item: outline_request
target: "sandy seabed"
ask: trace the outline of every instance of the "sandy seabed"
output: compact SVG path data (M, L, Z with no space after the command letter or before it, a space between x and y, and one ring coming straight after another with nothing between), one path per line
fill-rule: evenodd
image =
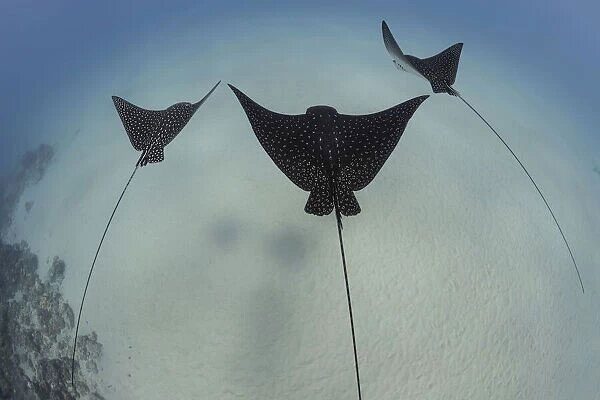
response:
M578 130L578 124L557 105L541 101L530 82L490 80L503 66L476 62L477 46L461 64L457 88L485 113L516 149L548 197L574 249L588 290L583 296L561 238L533 188L487 129L458 102L447 96L431 96L414 115L400 143L372 185L356 194L364 212L344 222L364 397L381 400L425 398L464 399L584 399L600 391L595 372L600 369L598 298L600 255L596 240L600 235L598 175L593 170L593 149L562 134ZM82 382L108 399L216 398L221 399L350 399L355 393L350 334L334 217L318 218L303 214L307 194L294 187L272 164L258 144L234 96L222 85L166 150L164 163L140 170L120 208L100 256L85 309L81 333L103 344L92 346L93 366L80 369ZM264 106L283 113L300 113L313 104L332 104L342 113L371 113L430 91L425 83L397 74L379 41L352 40L353 53L341 50L338 37L372 37L335 25L309 36L267 23L253 33L236 38L234 26L225 30L218 47L201 47L194 32L185 32L177 47L153 42L167 53L158 58L134 49L120 60L123 73L117 78L95 77L96 86L69 95L84 104L75 117L66 105L57 124L56 157L38 184L27 186L17 200L6 237L11 247L26 239L30 247L13 247L23 259L39 256L36 276L26 279L51 292L59 311L78 304L93 253L118 194L136 160L109 98L117 94L148 108L161 108L178 100L196 100L220 78L227 79ZM48 357L63 366L72 325L68 311L55 316L65 322ZM63 284L49 281L55 255L66 263ZM17 359L29 381L38 379L24 359ZM435 49L441 40L423 40L422 48ZM36 302L27 305L30 314L38 313ZM40 380L52 386L63 379Z

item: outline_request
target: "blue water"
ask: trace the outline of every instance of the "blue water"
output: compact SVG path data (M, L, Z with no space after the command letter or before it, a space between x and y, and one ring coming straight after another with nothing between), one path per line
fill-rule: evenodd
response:
M522 66L529 66L539 74L534 79L544 81L553 87L554 95L564 100L564 104L579 115L587 124L588 131L580 133L598 144L593 128L598 125L596 106L600 99L597 66L600 61L598 30L594 18L600 11L600 5L592 0L566 4L561 1L508 1L490 4L473 1L458 1L442 6L436 0L405 4L383 1L344 3L312 1L290 4L273 1L251 2L226 1L212 2L178 1L167 3L160 1L109 1L91 4L62 0L49 4L32 1L4 2L0 7L2 17L0 51L6 57L0 68L0 85L3 89L0 111L2 128L0 160L4 166L18 154L35 143L38 132L27 131L27 122L38 109L50 103L58 90L80 73L99 71L116 74L115 66L111 62L116 55L142 38L167 37L176 42L177 31L188 26L212 26L199 41L210 41L219 37L219 23L232 19L249 22L260 16L272 16L292 26L297 17L345 19L359 16L357 23L376 26L377 19L385 18L416 30L424 30L447 37L449 42L461 40L494 49L494 55L509 60L510 73L517 77Z
M381 41L380 22L385 18L405 52L425 58L457 42L465 42L456 87L498 128L529 168L552 205L578 260L587 293L582 296L563 243L535 191L482 123L454 98L435 94L419 110L395 152L371 187L357 194L364 212L346 222L347 252L356 305L357 336L365 400L410 398L597 399L600 392L599 250L600 226L600 114L598 2L528 1L387 2L164 1L38 1L0 2L0 171L2 200L0 229L4 271L38 270L21 284L49 282L43 293L61 298L49 312L65 325L55 347L40 357L59 363L72 333L62 303L76 310L93 251L117 196L138 156L130 147L109 96L118 95L147 108L163 108L178 101L198 101L219 78L224 82L165 153L165 162L143 169L132 184L99 259L97 282L93 282L82 335L97 332L97 341L89 339L99 371L87 368L85 378L104 398L196 398L247 399L354 398L355 392L345 301L333 219L306 216L301 210L307 197L274 168L253 136L241 108L225 84L231 82L269 109L294 115L315 104L333 104L340 112L366 114L432 91L426 83L395 69ZM36 313L37 304L22 303L21 315ZM23 377L0 375L0 399L3 379L20 383ZM54 255L66 261L65 278L53 278L63 266ZM37 329L23 322L20 335ZM25 152L34 150L26 164L19 164ZM33 380L49 383L45 373Z

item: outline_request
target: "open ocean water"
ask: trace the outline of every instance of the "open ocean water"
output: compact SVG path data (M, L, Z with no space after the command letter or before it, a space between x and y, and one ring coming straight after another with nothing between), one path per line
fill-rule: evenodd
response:
M469 1L371 2L114 1L90 2L25 0L0 3L0 275L0 399L220 399L357 399L356 382L345 285L334 213L320 217L304 213L308 193L287 179L262 148L240 103L227 84L232 84L267 109L284 114L304 114L311 105L331 105L341 114L372 114L422 95L431 95L412 116L398 144L370 185L355 193L362 211L343 219L344 247L351 293L362 393L364 400L433 399L600 399L600 135L598 63L600 59L599 3L591 1ZM164 151L164 161L140 167L123 197L98 256L83 310L76 353L75 388L71 383L71 352L81 297L96 248L116 202L140 155L133 149L111 95L152 111L199 100L221 79L221 83ZM395 68L382 40L381 21L386 21L403 51L425 59L459 42L464 43L454 87L489 120L524 163L549 202L573 251L586 292L582 293L569 253L544 203L514 159L483 122L456 97L434 92L428 81Z

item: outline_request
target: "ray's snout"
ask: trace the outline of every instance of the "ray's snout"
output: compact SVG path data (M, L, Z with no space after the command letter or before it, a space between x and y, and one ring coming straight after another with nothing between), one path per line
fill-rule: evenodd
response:
M333 107L325 105L319 105L310 107L306 110L306 114L313 115L333 115L337 114L337 110Z

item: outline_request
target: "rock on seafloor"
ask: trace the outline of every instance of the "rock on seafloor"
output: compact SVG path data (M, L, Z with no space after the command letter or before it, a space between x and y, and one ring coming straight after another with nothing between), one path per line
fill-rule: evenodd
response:
M34 151L26 153L13 173L0 179L0 400L103 399L95 382L99 368L98 364L102 354L102 347L95 332L79 337L76 364L76 393L71 384L71 352L74 327L74 313L60 291L67 267L59 257L54 257L46 279L42 279L38 272L38 258L24 241L12 244L4 241L1 234L10 225L14 211L25 188L40 181L54 154L53 148L47 145L41 145Z
M64 262L55 257L48 281L41 280L37 272L38 262L36 255L32 253L25 242L17 244L7 244L0 241L0 399L54 399L101 398L96 385L91 378L98 372L98 365L102 352L102 346L94 333L80 337L78 344L76 377L77 393L72 388L70 378L71 365L70 354L74 321L74 314L72 309L65 301L60 291L60 285L65 268Z

